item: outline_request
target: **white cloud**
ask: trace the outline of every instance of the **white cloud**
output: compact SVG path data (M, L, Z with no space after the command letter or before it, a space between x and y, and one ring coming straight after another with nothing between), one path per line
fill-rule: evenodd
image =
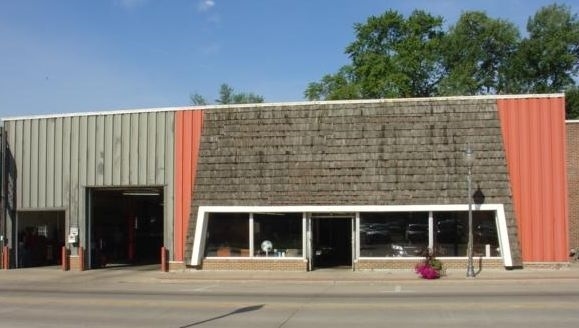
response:
M207 11L211 9L211 8L215 6L215 1L213 0L201 0L198 5L199 12L200 11Z

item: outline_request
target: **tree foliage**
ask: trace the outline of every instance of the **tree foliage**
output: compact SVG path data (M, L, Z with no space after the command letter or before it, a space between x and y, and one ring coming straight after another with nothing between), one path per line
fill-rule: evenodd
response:
M516 45L520 38L518 29L511 23L503 20L490 18L483 12L474 11L463 13L456 24L451 27L445 39L442 49L446 74L441 83L440 94L447 95L469 95L503 93L508 92L509 87L508 78L508 70L516 49Z
M215 103L223 105L228 104L239 104L260 103L264 103L264 98L261 96L251 92L236 92L232 87L225 83L220 86L219 94L219 98L215 100ZM205 97L197 93L195 93L190 96L190 100L192 104L197 105L205 105L209 104Z
M324 99L328 100L343 99L427 96L431 95L442 77L443 69L439 48L444 34L442 30L443 18L435 17L423 11L415 11L406 19L399 13L393 10L389 10L382 15L369 17L365 24L356 24L354 28L356 33L356 40L347 47L345 53L350 57L352 64L341 67L336 74L329 74L324 76L321 81L310 83L305 92L306 99L314 100Z
M397 11L389 10L378 16L371 16L363 23L355 24L354 28L356 39L346 47L345 52L351 60L350 64L341 67L336 73L324 75L320 81L309 83L304 93L305 97L310 100L410 97L519 93L536 93L567 92L567 98L576 97L579 78L579 19L568 6L553 4L539 9L528 21L526 37L522 38L519 29L510 21L488 17L486 13L478 11L464 11L455 24L443 30L443 18L417 9L407 18ZM576 103L575 99L569 99L567 106L568 117L579 117L579 112L570 109L569 104Z
M517 61L512 78L518 82L520 92L544 93L549 92L561 92L575 85L579 67L579 21L576 14L572 14L568 6L554 4L542 8L532 17L528 21L527 26L528 38L523 39L518 48Z
M361 92L354 78L353 66L347 65L341 68L336 74L329 74L324 76L320 82L313 82L309 84L305 92L306 98L310 100L322 100L357 99L362 98Z
M565 92L566 112L566 118L569 119L578 119L579 117L579 87L575 86L571 88L570 88Z
M206 100L203 96L197 93L195 93L190 96L190 100L193 105L203 106L208 104Z

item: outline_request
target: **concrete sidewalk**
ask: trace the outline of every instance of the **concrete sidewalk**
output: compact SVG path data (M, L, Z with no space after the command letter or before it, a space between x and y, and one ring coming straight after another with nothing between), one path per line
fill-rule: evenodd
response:
M318 282L322 281L337 282L360 282L383 281L421 281L417 274L410 270L353 271L344 269L321 269L310 272L304 272L246 271L189 271L164 273L157 276L158 280L202 280L225 281L279 281L283 282L292 281L298 281L302 282L309 281ZM565 279L579 280L579 266L571 266L567 268L555 269L523 269L517 270L489 269L478 272L475 278L466 278L466 270L447 270L446 275L440 278L441 281L453 281L486 280L490 281L505 280L534 280Z
M347 269L322 269L309 272L248 271L208 271L186 270L174 272L161 272L158 265L139 267L112 267L101 269L78 272L72 271L63 271L58 267L27 268L23 269L0 270L0 283L21 282L31 281L38 282L72 282L81 283L85 281L129 282L134 283L184 283L198 281L215 281L240 282L257 281L286 283L290 282L303 283L307 282L348 283L362 283L396 281L423 281L411 270L352 271ZM535 269L529 268L513 270L495 269L486 269L478 272L476 278L466 278L466 270L447 270L446 274L437 281L459 282L464 281L515 281L570 280L576 280L579 284L579 264L575 263L567 267L556 269Z

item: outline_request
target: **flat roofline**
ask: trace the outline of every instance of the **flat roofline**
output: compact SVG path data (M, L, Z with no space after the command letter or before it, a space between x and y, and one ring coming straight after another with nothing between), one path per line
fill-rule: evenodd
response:
M529 94L507 95L488 95L466 96L438 97L404 98L363 99L351 100L311 101L263 103L250 104L213 105L197 106L193 105L189 106L173 107L148 108L136 109L94 111L70 113L37 115L2 118L2 121L9 121L54 118L107 115L126 114L157 112L179 111L190 110L206 110L236 108L274 107L284 107L301 106L323 104L352 104L397 103L424 101L424 102L458 100L469 100L514 99L545 98L559 98L564 97L564 93L553 93L549 94Z

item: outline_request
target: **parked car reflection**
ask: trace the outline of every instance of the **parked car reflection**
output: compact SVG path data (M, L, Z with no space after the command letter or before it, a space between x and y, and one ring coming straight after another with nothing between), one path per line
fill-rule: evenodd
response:
M460 242L465 233L463 224L459 220L455 219L446 219L437 221L436 226L436 241L443 243L455 243Z
M360 230L365 242L369 244L380 244L389 243L399 235L403 233L404 229L402 223L398 221L392 221L390 222L370 223L361 225Z
M498 236L496 226L493 222L482 222L476 226L473 233L475 238L476 242L484 244L498 244Z
M428 242L428 224L413 223L409 223L407 227L405 233L405 239L412 243L421 243Z
M395 244L391 244L390 249L385 256L392 257L417 257L421 256L424 252L425 246L423 245L409 245Z

